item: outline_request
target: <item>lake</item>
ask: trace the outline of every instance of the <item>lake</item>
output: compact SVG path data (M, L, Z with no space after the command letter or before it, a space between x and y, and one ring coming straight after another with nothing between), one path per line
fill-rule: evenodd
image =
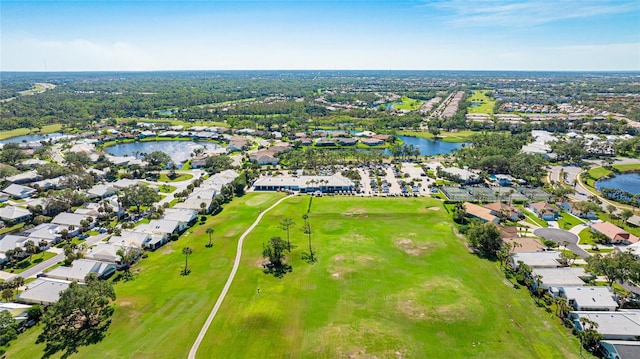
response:
M186 162L192 155L196 149L203 148L206 150L213 150L221 147L219 144L204 142L200 143L193 141L146 141L144 142L133 142L114 145L106 148L104 151L114 156L135 156L142 159L141 153L149 153L155 151L160 151L164 152L170 156L174 163L179 164Z
M425 156L429 156L441 154L447 154L451 153L455 150L461 148L465 143L446 142L438 141L431 140L423 138L407 136L397 136L407 145L413 145L419 149L420 155ZM388 150L384 150L386 154L390 154Z
M623 174L619 174L612 178L596 181L596 187L599 191L601 187L607 188L620 189L628 192L632 194L636 194L640 193L640 174L636 173L627 173Z
M56 133L45 134L41 135L41 134L26 135L14 137L0 141L0 143L15 143L30 142L46 140L53 138L61 137L63 133Z

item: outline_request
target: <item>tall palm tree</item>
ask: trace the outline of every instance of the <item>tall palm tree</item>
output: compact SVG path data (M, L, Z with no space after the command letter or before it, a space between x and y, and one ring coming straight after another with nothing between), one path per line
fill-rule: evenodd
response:
M209 242L207 246L208 247L212 247L212 235L214 232L214 231L213 227L208 227L206 230L206 232L209 236Z
M184 247L182 250L182 254L185 255L185 266L183 272L185 275L188 274L188 256L192 254L192 249L189 247Z
M279 227L287 232L287 238L288 250L290 253L291 248L290 239L290 228L295 225L295 222L290 218L285 218L280 222Z

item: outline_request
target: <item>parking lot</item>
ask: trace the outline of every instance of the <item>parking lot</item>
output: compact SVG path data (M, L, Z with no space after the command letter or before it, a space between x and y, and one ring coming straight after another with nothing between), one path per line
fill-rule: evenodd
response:
M429 179L421 167L409 162L398 165L388 164L358 167L358 172L361 177L361 182L360 194L366 196L424 196L430 194L428 187L429 184L433 184L433 180Z

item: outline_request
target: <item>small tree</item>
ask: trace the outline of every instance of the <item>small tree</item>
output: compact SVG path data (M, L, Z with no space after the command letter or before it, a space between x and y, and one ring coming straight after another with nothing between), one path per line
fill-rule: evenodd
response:
M263 257L268 258L270 262L265 267L265 273L270 273L277 277L282 277L287 272L291 272L291 266L284 263L283 261L285 257L284 252L287 248L287 243L279 237L272 237L265 245L263 242L263 249L262 253Z
M213 246L212 241L212 235L214 232L214 231L213 227L208 227L206 230L206 232L209 236L209 244L208 242L207 247L211 248Z
M289 252L291 251L290 234L290 228L295 225L295 222L290 218L283 218L279 224L279 227L287 233L287 247Z
M185 255L185 264L183 272L183 275L188 275L190 271L188 268L188 256L192 254L192 249L189 247L184 247L182 250L182 254Z

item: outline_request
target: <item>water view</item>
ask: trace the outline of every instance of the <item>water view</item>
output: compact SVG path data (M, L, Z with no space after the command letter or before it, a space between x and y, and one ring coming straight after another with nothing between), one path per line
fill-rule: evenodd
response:
M419 149L420 155L425 156L429 156L441 154L447 154L451 153L455 150L463 147L465 143L446 142L430 140L423 138L407 136L398 136L405 144L409 145L413 145ZM390 154L388 150L384 150L386 154Z
M602 188L607 188L620 189L627 192L634 194L640 193L640 174L636 173L626 173L624 174L620 174L608 179L602 180L596 182L596 187L599 191Z
M220 145L213 143L202 143L191 141L154 141L149 142L135 142L119 144L106 148L104 151L114 156L135 156L142 159L142 154L157 151L161 151L167 153L176 164L183 163L187 161L197 149L202 148L206 150L214 150L221 147Z
M26 135L14 137L0 141L0 143L16 143L29 142L46 140L62 136L62 133L56 133L42 134L38 134Z

